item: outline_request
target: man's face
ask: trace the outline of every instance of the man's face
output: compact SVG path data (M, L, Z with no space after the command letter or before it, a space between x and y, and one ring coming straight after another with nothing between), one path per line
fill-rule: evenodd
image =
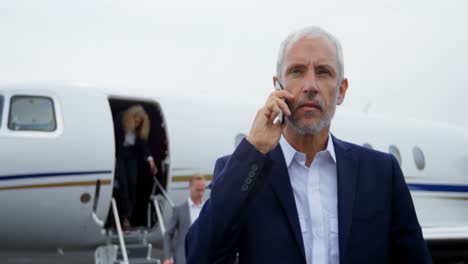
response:
M317 134L325 128L329 126L334 115L337 104L341 104L347 89L347 80L339 81L339 69L335 45L324 37L315 37L313 38L304 38L297 41L288 47L285 54L282 72L283 87L294 95L294 99L288 102L292 114L288 119L289 124L297 131L301 134Z
M197 200L202 198L204 194L205 190L205 181L203 180L194 180L189 187L190 195L190 196L192 199L193 200Z

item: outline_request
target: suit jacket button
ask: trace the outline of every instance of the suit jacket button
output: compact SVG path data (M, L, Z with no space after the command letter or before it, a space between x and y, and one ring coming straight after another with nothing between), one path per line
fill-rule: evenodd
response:
M241 191L245 191L244 192L248 190L248 185L244 184L245 185L242 185L241 189L243 190Z
M252 182L252 178L249 178L249 177L245 179L245 184L251 184Z
M259 168L258 164L254 164L251 166L251 170L253 171L257 171Z
M250 171L248 174L248 177L252 178L256 176L254 175L256 175L254 171Z

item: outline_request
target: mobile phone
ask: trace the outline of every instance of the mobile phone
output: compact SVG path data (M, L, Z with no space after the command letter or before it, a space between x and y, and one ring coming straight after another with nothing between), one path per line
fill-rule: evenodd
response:
M278 116L278 120L280 120L282 126L284 124L285 120L285 116L282 110L280 110L280 112ZM278 90L284 90L283 86L279 80L277 78L276 83L276 87L274 87ZM287 100L285 99L282 100L288 105Z

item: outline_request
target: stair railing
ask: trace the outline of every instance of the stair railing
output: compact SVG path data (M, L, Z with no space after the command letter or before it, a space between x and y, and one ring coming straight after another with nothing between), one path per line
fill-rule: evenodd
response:
M116 203L115 198L112 198L111 203L112 203L112 207L113 215L117 229L120 245L122 251L123 261L124 264L129 264L127 252L125 242L123 236L123 232L121 227L120 218L118 212Z

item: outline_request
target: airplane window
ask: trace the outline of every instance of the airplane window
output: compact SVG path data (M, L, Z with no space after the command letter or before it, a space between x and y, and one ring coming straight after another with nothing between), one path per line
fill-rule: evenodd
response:
M423 151L417 146L416 145L413 149L413 155L416 166L419 170L423 170L425 167L425 157Z
M3 105L4 97L1 95L0 96L0 128L2 123Z
M52 99L47 97L33 96L12 96L10 104L10 109L8 123L8 128L17 131L54 131L56 128L56 123L54 107Z
M372 145L368 143L364 143L363 146L364 147L369 149L373 149Z
M394 145L390 145L389 148L389 153L393 155L397 160L400 166L401 166L401 157L400 152L396 146Z

